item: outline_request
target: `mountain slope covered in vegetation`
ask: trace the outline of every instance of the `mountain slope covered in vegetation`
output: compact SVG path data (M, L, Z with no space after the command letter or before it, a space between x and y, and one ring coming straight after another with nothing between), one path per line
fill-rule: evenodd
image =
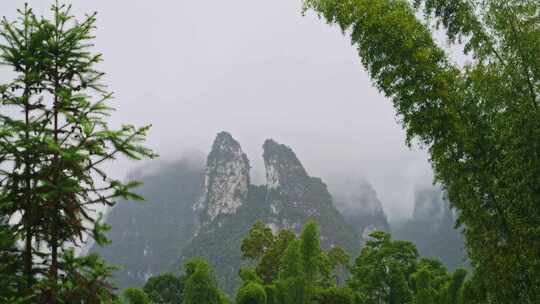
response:
M328 249L337 244L353 253L357 252L368 233L374 229L387 230L388 225L381 204L368 182L357 184L353 183L336 188L337 204L321 179L310 176L292 149L273 140L267 140L263 146L267 183L263 185L252 185L250 178L250 162L238 142L229 133L223 132L216 137L205 164L202 156L182 159L178 161L140 169L130 175L130 179L139 179L145 183L137 192L146 198L146 202L120 202L108 213L107 220L114 228L108 235L112 242L108 247L94 247L90 250L102 254L106 260L121 267L115 274L115 279L120 288L143 285L149 277L168 271L179 272L182 261L195 256L205 256L215 268L217 277L228 292L238 285L237 273L240 266L248 262L241 259L241 241L255 222L261 220L275 232L286 228L299 234L302 225L312 218L320 223L322 246Z
M183 247L192 237L196 227L195 213L193 209L193 204L199 197L202 190L204 173L201 159L185 158L179 161L162 165L148 173L131 176L145 182L137 191L148 200L144 202L121 201L110 211L106 221L114 227L108 234L112 242L109 246L101 247L94 246L91 250L99 252L107 261L120 267L115 274L115 279L121 288L132 286L141 286L151 276L166 271L171 271Z

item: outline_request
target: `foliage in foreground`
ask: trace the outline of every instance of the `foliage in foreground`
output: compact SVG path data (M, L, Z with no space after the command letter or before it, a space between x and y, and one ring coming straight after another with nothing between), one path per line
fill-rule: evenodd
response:
M510 1L504 0L471 1L463 0L305 0L305 9L311 9L349 35L374 83L379 90L392 100L401 122L406 131L408 143L417 142L429 149L430 159L437 179L443 186L453 207L458 211L458 224L463 229L469 256L475 268L475 276L485 287L482 303L540 303L540 181L540 31L538 15L540 2L535 0ZM446 32L449 44L460 45L471 60L463 66L454 63L436 41L431 21ZM419 19L417 13L424 12L425 19Z
M112 206L117 198L143 199L131 191L140 183L132 181L124 182L110 178L102 167L104 163L121 156L136 160L156 156L142 145L150 126L139 128L127 124L116 130L110 128L106 119L113 110L109 105L112 96L101 82L104 74L94 69L101 60L101 54L93 54L91 49L96 18L94 13L78 21L70 12L70 7L56 3L51 8L52 18L37 17L27 5L19 13L19 18L13 23L4 18L0 22L0 63L10 68L15 76L11 81L0 86L0 222L0 254L2 273L0 280L10 283L0 286L0 302L16 303L108 303L116 298L108 281L113 269L96 255L76 256L72 247L80 247L90 236L99 246L108 242L103 233L108 228L94 212L95 205ZM23 246L14 246L19 241Z
M299 237L286 230L281 230L274 235L262 222L256 222L242 243L242 250L245 259L249 259L252 267L244 267L239 270L239 276L243 282L235 294L236 304L380 304L384 303L395 304L455 304L476 303L469 293L474 282L466 280L467 271L460 269L450 273L440 261L420 257L414 244L409 242L392 240L390 234L378 231L372 233L356 260L351 265L348 253L336 246L326 252L321 249L318 228L316 222L308 222L304 227ZM185 265L185 274L177 278L185 282L184 288L176 295L184 298L183 302L172 300L157 300L153 303L193 303L203 304L227 301L217 286L210 267L203 259L193 259ZM150 279L144 289L155 295L170 293L169 287L148 289L148 285L157 286L153 282L166 278L159 276ZM173 281L170 274L166 274L167 280ZM276 263L267 263L269 258Z

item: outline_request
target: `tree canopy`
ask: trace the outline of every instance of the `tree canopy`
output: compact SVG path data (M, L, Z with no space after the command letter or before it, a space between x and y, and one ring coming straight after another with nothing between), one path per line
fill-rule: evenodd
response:
M540 264L537 259L540 248L540 156L540 32L538 16L540 5L538 1L509 1L499 0L477 1L455 0L450 1L426 0L407 1L403 0L305 0L305 9L314 11L349 35L375 85L383 94L391 99L406 133L408 144L416 143L428 149L436 180L442 184L452 205L458 212L457 224L463 229L470 258L474 265L477 276L489 290L489 301L532 303L540 301ZM445 32L449 43L463 46L463 52L470 59L462 66L452 61L447 53L438 45L434 33L437 26ZM423 12L425 18L419 18L417 12Z
M237 301L244 303L264 303L263 298L267 299L265 303L290 304L319 303L348 303L376 304L383 303L406 304L443 303L450 304L475 303L464 301L465 286L470 282L465 283L467 271L460 269L451 274L439 260L421 258L414 244L410 242L393 240L390 234L380 231L372 232L353 265L349 265L349 254L340 247L335 246L327 250L321 248L318 231L317 223L311 221L305 224L299 237L293 236L278 262L279 275L268 280L261 279L256 272L259 266L244 268L239 273L244 285L237 291ZM340 279L328 279L329 268L336 274ZM262 229L264 224L258 222L253 228ZM245 240L251 240L253 235L248 235ZM277 235L285 235L282 229ZM280 246L276 241L272 246ZM258 259L258 263L262 263L263 259ZM271 246L267 251L273 251ZM246 251L249 247L243 247Z

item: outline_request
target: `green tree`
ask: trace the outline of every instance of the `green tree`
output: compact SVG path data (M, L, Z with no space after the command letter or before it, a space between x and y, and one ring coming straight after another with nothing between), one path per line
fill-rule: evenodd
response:
M279 275L276 284L276 298L278 303L287 304L292 304L305 303L306 299L306 286L302 256L301 245L301 240L292 240L289 244L280 262Z
M333 270L335 281L338 286L341 284L341 280L346 277L346 273L349 267L350 259L348 254L342 247L338 246L333 246L327 253L328 258L331 266Z
M218 288L217 283L210 265L204 260L200 258L197 258L187 261L185 265L186 273L186 279L184 291L184 304L219 304L223 302L221 292Z
M476 304L498 303L495 299L492 301L488 299L487 291L485 285L482 285L484 281L478 278L478 273L475 273L472 278L466 281L463 285L463 289L461 294L459 303L461 304L478 303Z
M318 273L319 263L319 255L321 254L320 241L320 234L318 228L317 223L313 221L310 221L304 225L302 231L300 238L301 244L301 250L303 265L303 270L307 280L310 282L314 282Z
M441 263L443 262L433 259L423 258L419 260L416 273L412 275L412 279L415 290L415 294L421 293L420 289L426 289L434 292L432 295L434 303L444 303L444 291L447 285L451 278L446 267ZM427 272L428 280L422 282L419 276L419 272ZM425 285L426 282L429 282L429 286Z
M151 302L150 298L148 296L143 290L136 288L126 288L122 293L122 299L125 304L150 304Z
M228 296L224 291L220 290L219 291L218 295L219 303L222 304L230 304L231 302Z
M353 290L360 292L365 299L365 303L393 303L397 304L410 303L412 299L412 291L409 285L409 277L415 272L417 263L418 253L415 246L412 243L404 241L392 241L390 234L380 231L370 233L370 238L365 245L355 262L352 269L352 276L349 283Z
M431 283L432 277L431 279L431 274L428 270L424 268L420 268L413 276L414 283L416 292L413 298L413 304L433 304L437 302L435 302L436 296L436 292L433 288Z
M363 64L379 90L392 100L407 135L407 144L417 143L428 149L436 180L442 184L453 207L459 211L457 222L463 230L470 258L484 283L497 301L527 303L540 303L540 263L537 255L540 250L540 185L537 181L540 174L540 55L540 31L538 25L539 1L511 1L497 0L477 1L455 0L450 1L432 0L305 0L305 8L315 10L330 23L338 25L344 33L348 33L361 58ZM463 67L453 62L435 40L433 24L441 27L446 33L450 44L461 44L469 60ZM415 9L424 13L427 18L420 19Z
M177 276L172 273L163 273L157 276L150 277L143 287L143 291L148 295L151 301L155 304L168 304L183 303L183 297L185 281L185 276Z
M310 301L313 294L316 282L320 273L321 250L320 243L320 235L316 221L308 221L303 227L300 238L303 270L306 286L306 301Z
M245 285L249 283L262 283L262 281L257 274L255 269L250 267L242 267L239 271L239 276L241 279L243 283L243 285Z
M350 304L354 303L354 293L351 289L347 288L337 287L332 287L320 290L316 293L315 298L315 303L324 304Z
M407 278L403 272L399 268L394 265L389 267L387 275L387 282L389 289L389 291L386 298L388 303L392 304L411 303L412 301L413 292L410 288Z
M295 234L289 230L281 229L275 239L272 246L264 254L256 267L257 273L266 284L269 284L274 281L278 277L279 267L281 259L289 245L291 241L295 240L296 238Z
M34 275L38 272L34 267L34 250L32 241L42 227L40 211L44 205L39 196L41 186L35 181L40 174L39 167L43 161L47 144L44 140L43 124L48 123L48 117L41 107L42 101L39 95L44 86L43 72L47 60L44 44L44 33L31 9L26 4L24 9L19 11L19 18L14 22L10 22L4 17L0 22L0 64L12 69L15 76L13 80L4 85L0 85L0 104L2 111L0 118L0 193L0 218L8 220L15 214L22 214L22 219L10 229L15 232L13 236L24 240L24 247L22 251L24 280L26 280L26 293L30 293L34 282Z
M241 247L242 255L243 258L249 258L258 261L273 244L274 240L274 236L271 229L262 222L261 221L257 221L250 230L248 235L243 239Z
M63 251L62 244L69 243L76 244L81 241L85 233L91 233L98 243L103 243L102 227L90 213L90 206L97 203L112 206L116 197L141 199L129 190L139 184L135 182L125 183L109 178L102 168L102 164L121 155L134 159L154 156L152 152L139 144L145 137L149 127L138 128L128 125L123 126L118 130L110 130L105 119L111 110L106 103L113 97L100 82L104 74L95 70L95 65L101 61L101 54L92 54L88 49L91 42L95 21L95 13L89 16L81 22L77 22L70 12L70 7L56 4L52 8L54 20L42 19L39 25L47 35L47 51L51 54L50 62L44 73L46 89L51 99L50 109L51 121L46 126L46 139L49 148L47 159L44 163L45 178L41 181L44 185L43 198L47 206L42 213L47 219L45 230L45 239L50 248L49 277L51 284L51 302L56 302L54 292L59 270L58 255ZM91 94L96 93L98 97L95 101ZM101 177L99 182L95 176Z
M59 277L57 295L60 303L108 303L117 297L110 292L115 288L108 281L112 275L112 273L116 268L107 264L100 256L94 253L86 256L77 256L72 248L63 252L61 257L59 266L62 271L62 276Z
M24 298L21 293L25 286L25 281L21 271L23 267L23 261L22 256L16 245L16 239L10 227L0 219L0 303L23 303Z
M286 278L295 277L299 277L304 275L303 270L304 270L303 265L301 247L301 240L292 240L289 244L280 262L279 273L279 279Z
M22 218L14 227L25 245L24 256L24 270L29 288L37 278L47 279L39 283L47 289L44 296L48 303L58 303L58 291L63 288L59 273L67 273L72 267L67 263L79 261L71 258L68 247L80 246L87 234L99 244L108 242L102 232L109 228L101 223L101 218L91 214L96 204L112 206L117 198L142 199L131 191L139 183L132 181L127 183L109 178L103 168L104 163L122 156L134 159L156 156L142 144L150 127L137 128L128 124L117 130L110 129L105 118L113 111L108 105L112 95L106 91L101 81L104 74L95 70L95 65L101 61L101 55L91 53L95 14L90 14L79 22L71 15L69 6L54 4L51 9L53 16L50 20L44 17L36 18L28 8L21 12L22 16L17 24L2 20L2 37L5 42L0 46L2 62L13 69L17 76L13 82L1 88L2 106L14 108L16 114L0 114L0 159L2 163L0 215L10 217L22 213ZM42 246L32 246L37 239ZM39 268L33 265L36 260L40 261ZM100 263L93 263L97 268Z
M278 296L277 289L275 284L270 284L272 285L264 285L265 290L267 297L267 304L277 304L281 302L278 302Z
M262 301L264 291L266 303L272 304L325 303L399 304L466 303L479 293L476 283L464 282L466 273L459 269L451 276L442 262L434 259L420 258L415 245L410 242L392 240L391 235L381 231L372 232L360 254L351 268L349 264L349 255L341 247L335 246L326 252L321 251L316 222L309 222L303 228L299 240L287 231L284 235L288 245L281 255L281 259L277 263L279 271L277 277L266 282L258 274L258 270L265 257L278 246L280 237L276 238L274 244L268 248L256 267L245 267L240 269L239 276L243 283L237 294L237 301L244 303L258 303ZM348 286L340 286L336 279L339 275L344 280L350 271L351 276L347 282ZM187 266L186 273L192 273L195 268Z
M267 304L267 297L266 292L264 287L259 284L254 282L250 282L238 290L236 298L236 304Z
M458 268L454 272L444 291L444 304L459 304L460 299L463 291L463 285L465 281L468 272L464 269Z
M279 279L276 283L276 302L282 304L291 304L306 303L306 285L304 277L300 276L301 277L293 277L283 278Z
M337 284L334 271L334 267L327 253L323 252L319 255L318 268L319 272L318 279L316 285L320 287L327 288L338 285Z

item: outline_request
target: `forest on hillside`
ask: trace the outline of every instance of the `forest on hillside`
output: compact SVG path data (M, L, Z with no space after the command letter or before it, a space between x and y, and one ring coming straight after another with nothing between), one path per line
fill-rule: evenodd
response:
M0 87L0 302L17 304L36 303L56 303L313 304L335 303L354 304L427 304L434 303L459 304L540 303L540 2L529 0L443 1L435 0L303 0L303 14L314 13L349 39L374 87L393 104L398 121L406 133L406 145L426 150L440 194L419 194L413 220L400 227L393 236L381 226L375 229L350 225L359 220L340 214L323 179L310 175L291 148L268 138L263 145L267 185L251 184L250 162L237 141L229 133L219 133L207 161L204 176L199 172L191 185L178 185L187 189L203 187L204 197L193 206L194 214L182 229L194 229L194 233L176 261L170 261L177 271L150 275L141 289L135 286L118 290L112 278L116 268L95 252L82 250L89 241L99 246L109 246L108 231L123 227L111 227L98 211L121 202L145 200L136 189L142 184L136 178L123 180L113 176L105 165L127 159L133 161L157 159L158 155L147 145L151 125L111 124L113 93L107 88L105 74L100 71L103 56L94 49L97 12L76 18L70 5L55 0L48 17L35 13L29 5L21 5L16 19L0 19L0 61L10 77ZM455 63L440 42L442 34L448 46L458 48L467 61L463 64ZM444 259L452 263L450 269L433 255L440 255L440 245L456 244ZM251 222L238 221L234 214L249 216ZM435 211L421 206L434 200ZM188 201L197 194L181 191ZM439 217L437 226L424 219ZM444 240L434 240L433 236L449 234ZM454 226L462 236L449 233ZM466 259L466 268L457 267ZM223 256L225 263L215 264ZM401 238L415 239L416 244Z

